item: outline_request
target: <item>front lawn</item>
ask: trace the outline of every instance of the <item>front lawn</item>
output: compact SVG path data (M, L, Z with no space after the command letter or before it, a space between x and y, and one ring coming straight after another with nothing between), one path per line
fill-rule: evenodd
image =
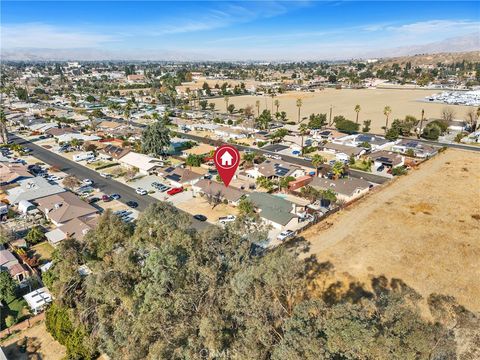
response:
M371 170L372 162L369 160L357 160L356 159L355 164L349 164L349 166L350 168L367 172L371 172Z
M6 317L10 315L16 319L15 324L22 321L29 317L30 313L27 303L22 296L25 291L21 291L23 292L17 294L17 297L11 297L2 302L3 307L1 309L0 314L1 312L0 321L0 327L2 330L6 328L5 321Z

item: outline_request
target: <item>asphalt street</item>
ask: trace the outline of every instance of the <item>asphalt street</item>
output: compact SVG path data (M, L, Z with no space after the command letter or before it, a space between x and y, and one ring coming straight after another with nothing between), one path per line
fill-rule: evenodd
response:
M90 179L94 181L95 187L100 189L103 193L110 194L117 193L121 195L120 201L123 203L133 200L139 204L137 210L142 211L146 209L149 205L160 201L148 195L142 196L137 194L134 189L124 184L112 179L102 177L97 172L71 160L65 158L26 139L14 135L10 135L11 140L16 143L20 144L32 150L32 155L41 161L53 166L70 175L73 175L81 180L86 179ZM195 219L189 214L192 220L192 227L198 230L205 229L209 224L205 222L201 222Z

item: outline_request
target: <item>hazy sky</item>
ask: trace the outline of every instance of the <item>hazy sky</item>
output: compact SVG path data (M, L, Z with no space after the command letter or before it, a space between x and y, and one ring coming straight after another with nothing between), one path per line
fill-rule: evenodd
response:
M106 57L145 58L159 59L176 57L185 58L242 60L247 59L324 59L358 57L383 49L432 43L449 38L475 34L480 37L480 2L422 2L298 1L294 2L250 1L231 2L215 1L209 2L151 1L143 2L115 1L47 2L1 1L1 51L56 49L65 54L77 54L81 50Z

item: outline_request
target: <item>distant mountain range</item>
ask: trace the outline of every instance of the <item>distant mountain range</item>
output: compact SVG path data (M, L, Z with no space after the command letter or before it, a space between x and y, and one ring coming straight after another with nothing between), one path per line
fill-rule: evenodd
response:
M153 50L142 50L134 49L131 51L113 51L96 48L47 49L45 48L21 48L3 49L0 50L0 60L36 61L54 61L77 60L84 61L107 60L141 60L146 61L150 60L183 61L223 61L232 61L241 59L235 59L213 58L208 54L185 51ZM459 37L451 38L436 42L420 45L407 46L370 51L354 57L358 59L377 58L385 58L426 54L471 52L480 51L480 37L478 33L475 33ZM480 61L480 57L476 57L476 61ZM328 58L317 60L333 60Z

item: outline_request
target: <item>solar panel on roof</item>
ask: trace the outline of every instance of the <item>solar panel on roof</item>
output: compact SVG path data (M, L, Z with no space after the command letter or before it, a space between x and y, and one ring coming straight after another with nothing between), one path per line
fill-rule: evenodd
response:
M164 171L168 173L173 171L176 169L172 167L170 167L166 169L166 170Z
M181 180L181 179L180 175L176 174L170 174L172 175L168 175L167 178L173 180L173 181L177 181Z

